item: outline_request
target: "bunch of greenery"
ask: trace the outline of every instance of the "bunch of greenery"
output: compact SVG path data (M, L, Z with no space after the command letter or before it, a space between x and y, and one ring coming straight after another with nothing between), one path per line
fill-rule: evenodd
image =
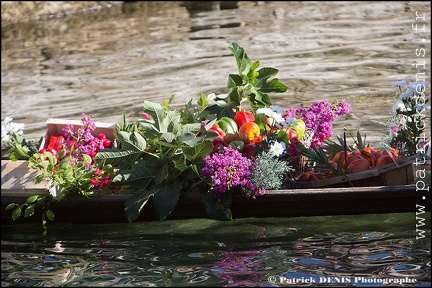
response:
M152 197L156 213L159 219L163 220L173 211L182 192L193 190L199 182L199 172L204 164L204 157L213 150L212 140L216 137L214 133L203 133L207 130L199 121L188 123L190 117L182 117L182 112L169 107L173 97L169 101L165 101L164 106L148 101L144 101L144 111L149 119L141 119L133 124L127 124L125 118L122 123L116 125L115 136L120 143L120 149L105 149L99 152L95 157L96 162L105 165L109 164L119 169L111 184L121 186L123 193L134 193L124 205L128 221L136 220L147 201ZM191 112L182 111L187 114Z
M170 107L174 95L168 101L164 100L162 105L145 100L143 110L145 117L132 124L128 124L123 117L123 122L116 125L115 137L120 143L119 149L104 149L96 155L95 160L101 165L109 164L118 169L118 174L112 179L112 184L122 187L122 192L135 194L125 202L125 209L128 221L136 220L147 202L152 198L156 214L160 220L164 219L174 210L181 193L188 191L201 191L207 187L200 177L200 173L205 164L205 157L211 153L213 148L212 141L218 136L213 132L207 131L219 119L223 117L233 118L243 102L248 101L252 111L271 105L271 101L268 93L274 92L279 93L287 91L287 87L276 79L269 79L278 73L278 69L265 67L258 70L259 62L252 62L242 47L235 43L230 43L229 48L233 53L237 63L239 74L229 74L227 88L231 88L231 93L219 95L211 94L207 96L203 93L195 106L190 101L184 109L180 110Z

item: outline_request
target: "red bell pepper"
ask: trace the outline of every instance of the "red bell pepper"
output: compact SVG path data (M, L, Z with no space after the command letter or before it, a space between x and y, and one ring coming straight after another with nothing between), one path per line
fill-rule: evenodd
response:
M63 145L65 141L64 135L62 134L53 134L49 139L49 141L47 147L48 148L42 149L38 152L43 153L46 151L49 152L54 156L58 156L56 155L63 149Z
M234 120L239 128L244 124L248 122L252 122L255 121L255 117L251 112L247 111L239 111L235 113Z
M211 127L208 131L213 132L218 134L218 138L219 137L223 138L226 134L223 129L215 125Z

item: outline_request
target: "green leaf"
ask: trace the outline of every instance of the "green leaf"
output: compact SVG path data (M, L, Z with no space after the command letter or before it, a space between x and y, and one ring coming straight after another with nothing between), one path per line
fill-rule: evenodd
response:
M224 101L225 102L220 101L215 104L211 105L209 105L206 109L206 111L211 112L209 113L217 115L217 118L228 117L229 117L233 118L234 117L237 106L237 104L231 102L231 103Z
M154 178L154 171L150 169L151 167L148 161L140 160L132 165L130 169L120 170L113 180L112 179L113 183L128 183L132 185L138 186L142 189L145 189Z
M152 195L157 192L157 191L153 189L151 190L146 190L142 189L144 190L139 190L138 193L128 198L125 202L125 208L124 208L128 221L131 222L135 221L139 216L140 214L142 209Z
M186 162L186 157L185 159L184 153L183 155L179 155L177 158L173 159L175 167L178 171L182 172L188 169L189 167Z
M138 123L140 123L146 127L154 130L160 133L167 132L162 130L160 127L160 123L162 123L165 110L160 104L152 102L145 100L144 103L144 112L148 113L151 116L152 120L139 120Z
M227 86L227 88L234 88L243 84L243 81L241 77L237 74L229 74Z
M24 211L24 217L26 218L31 216L34 215L34 206L32 205L28 206Z
M10 160L14 162L18 161L20 157L19 158L19 153L15 153L15 151L13 151L9 156Z
M146 148L147 143L143 136L140 133L136 132L131 132L119 131L118 133L119 141L121 142L123 149L128 150L144 151Z
M156 189L158 191L154 195L153 202L155 210L159 220L164 220L174 209L176 205L179 198L180 192L182 187L182 183L177 182L173 182L166 186Z
M183 125L182 129L182 133L186 134L187 133L193 133L194 135L200 131L202 126L202 124L200 123L190 123Z
M234 88L229 95L229 100L230 100L237 106L233 108L237 109L236 110L237 112L238 105L239 107L243 99L243 97L244 96L240 95L239 90L238 88ZM228 104L230 103L228 102L227 102Z
M265 68L261 68L258 72L260 74L256 77L256 81L254 82L254 86L258 88L261 88L266 82L269 78L275 76L279 71L279 70L274 68L268 67L263 67Z
M186 158L192 162L193 162L197 159L201 160L205 158L206 156L210 154L213 149L213 145L211 141L207 140L206 140L201 143L197 145L194 147L183 147L182 149L184 154Z
M170 109L169 104L171 104L175 97L175 94L172 94L168 100L164 99L163 102L163 104L166 110L168 111Z
M260 91L264 93L269 93L273 92L278 93L282 93L287 91L288 87L282 83L277 80L279 79L273 79L268 82L264 84L260 87Z
M54 221L55 214L54 213L52 210L48 209L45 213L46 216L48 220L53 221Z
M175 134L179 133L181 120L181 115L180 111L168 111L163 119L163 120L160 124L160 128L162 133L171 132Z
M261 92L259 91L254 88L251 89L251 94L248 99L248 101L252 110L252 112L254 112L258 109L257 108L267 107L272 105L269 95Z
M83 160L83 162L88 164L92 163L92 158L87 154L82 154Z
M251 62L249 57L247 55L242 47L238 44L234 42L230 42L232 43L229 43L228 47L232 52L235 57L238 69L240 75L245 76L241 78L245 79L247 79L247 75L249 71L251 66L250 62Z
M21 215L22 210L20 209L22 208L18 207L13 211L12 215L12 219L14 220L18 219Z
M251 83L256 82L253 80L259 76L259 72L254 70L256 70L259 67L260 63L259 61L252 62L250 70L248 74L249 82Z
M18 206L18 204L14 203L10 203L10 205L9 203L5 209L6 210L10 210Z
M106 148L97 153L94 159L97 163L101 165L105 164L105 165L109 164L115 167L128 167L134 162L142 155L142 151L133 150L119 149L121 150Z
M174 133L170 132L165 132L167 133L163 133L160 138L161 140L165 140L166 142L171 143L176 139L176 135Z
M36 202L38 199L39 195L35 195L28 197L26 201L27 204L30 204Z
M15 149L14 153L16 153L18 157L29 157L29 151L28 147L24 146L20 145L22 144L17 144L16 146L15 144Z
M198 99L197 104L201 106L203 108L207 107L209 103L205 94L203 93L201 93L200 96L199 101Z
M161 183L166 179L167 179L169 172L169 167L170 163L168 163L165 161L163 161L163 163L162 167L157 167L157 173L155 173L155 178L154 176L155 184L157 185Z

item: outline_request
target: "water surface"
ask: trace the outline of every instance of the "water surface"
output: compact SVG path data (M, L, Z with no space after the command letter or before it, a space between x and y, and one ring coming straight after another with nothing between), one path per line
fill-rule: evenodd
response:
M396 80L414 81L419 72L430 76L430 16L430 2L388 2L358 1L334 2L210 1L205 3L184 1L162 2L143 2L137 1L102 9L97 13L14 25L2 29L2 117L11 116L26 125L26 135L33 140L45 134L47 118L79 119L83 111L98 121L116 123L124 112L131 122L140 117L144 100L159 102L175 94L173 105L181 107L191 99L196 101L201 93L226 93L228 74L237 72L235 60L228 48L228 42L237 42L243 47L253 61L260 61L262 67L269 66L279 69L278 78L290 88L285 94L273 94L272 102L287 109L292 105L325 99L334 100L346 99L353 107L351 115L335 122L335 134L341 134L344 127L367 134L369 142L376 143L385 131L384 122L388 120L388 114L399 93L390 84ZM415 24L426 25L427 29L416 31L411 27ZM426 49L422 55L417 56L416 49ZM425 13L427 21L417 18Z
M274 218L246 218L225 222L207 219L154 221L125 224L87 225L50 223L47 236L43 236L40 224L2 225L2 287L57 286L125 286L163 287L186 286L204 287L257 286L290 286L296 283L300 286L319 286L324 287L333 286L378 287L382 286L401 287L429 287L431 282L430 227L420 225L414 213L396 213L392 214L310 217ZM418 215L426 223L430 223L430 212Z

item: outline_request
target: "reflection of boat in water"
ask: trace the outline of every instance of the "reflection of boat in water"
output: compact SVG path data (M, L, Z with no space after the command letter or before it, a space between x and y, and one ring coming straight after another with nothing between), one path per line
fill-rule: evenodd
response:
M430 211L430 182L421 192L415 184L407 185L318 188L278 190L269 191L264 195L254 199L234 194L231 209L233 218L254 217L282 217L361 214ZM114 195L96 196L89 198L74 196L60 202L53 200L49 207L55 212L55 221L60 221L82 223L112 223L127 222L124 206L125 202L132 194L118 194ZM5 207L10 203L24 203L29 196L42 193L49 193L47 183L34 184L35 171L29 170L27 161L16 161L2 160L2 224L23 222L23 220L12 220L11 211L6 211ZM200 193L184 193L180 197L175 209L166 219L173 219L207 218L205 207L202 201ZM151 201L148 201L137 221L157 220ZM25 219L29 221L40 221L40 217L36 215Z

